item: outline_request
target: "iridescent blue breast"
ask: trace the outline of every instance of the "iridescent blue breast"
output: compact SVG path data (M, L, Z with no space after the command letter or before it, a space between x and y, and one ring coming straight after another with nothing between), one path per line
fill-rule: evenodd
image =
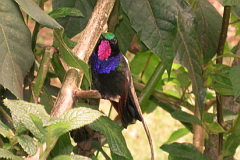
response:
M102 74L103 73L107 74L111 72L111 71L116 69L118 66L120 62L120 56L122 55L118 54L115 56L110 57L107 59L102 60L98 59L98 57L96 53L94 52L91 57L91 65L92 69L98 73Z

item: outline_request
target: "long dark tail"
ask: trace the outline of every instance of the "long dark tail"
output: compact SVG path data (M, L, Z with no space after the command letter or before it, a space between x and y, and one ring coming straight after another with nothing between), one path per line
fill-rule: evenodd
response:
M121 118L122 125L123 125L126 129L129 124L134 124L136 120L142 121L142 119L136 107L136 104L134 102L133 97L131 93L130 91L126 98L126 100L125 101L122 97L119 101L119 103L112 101L111 102L114 107L117 111Z

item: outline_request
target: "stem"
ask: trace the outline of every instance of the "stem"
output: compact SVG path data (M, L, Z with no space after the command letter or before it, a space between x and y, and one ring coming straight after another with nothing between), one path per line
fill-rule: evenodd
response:
M193 113L194 111L194 106L187 102L188 101L183 101L183 100L173 96L165 93L159 90L155 89L154 89L151 96L155 97L156 98L160 101L162 102L170 105L171 104L175 110L179 109L179 106L181 106L187 109ZM145 85L141 83L134 82L134 86L136 90L138 90L142 92L145 87Z
M38 33L41 27L41 25L37 22L36 21L32 36L32 50L35 51L36 44L37 38ZM43 9L45 0L39 0L39 6L42 10Z
M154 89L158 83L160 81L165 70L165 68L162 63L159 63L151 77L146 85L146 86L141 93L140 97L139 102L141 105L146 104L144 103L148 100L152 93Z
M54 54L52 60L52 65L55 72L61 82L62 83L64 79L64 77L66 73L66 72L63 66L58 54Z
M222 23L222 27L219 40L217 52L217 56L222 56L223 54L224 50L224 46L226 41L228 29L230 16L230 6L225 6L224 9L223 19ZM216 93L217 111L217 120L220 125L224 124L223 123L223 116L222 109L223 111L222 104L221 95L217 93ZM220 158L223 145L223 133L219 133L218 146L218 155ZM216 64L222 64L223 60L223 58L221 57L216 59Z
M41 62L38 73L34 81L33 92L33 98L35 102L36 103L37 103L37 99L39 98L42 88L46 78L50 64L53 54L55 50L55 48L51 47L50 47L46 48L46 49Z

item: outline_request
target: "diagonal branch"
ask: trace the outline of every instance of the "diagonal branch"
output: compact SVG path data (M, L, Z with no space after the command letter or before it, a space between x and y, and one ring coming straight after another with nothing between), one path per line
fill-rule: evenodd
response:
M115 2L115 0L99 0L96 5L93 12L91 17L79 40L77 45L76 46L73 50L74 54L80 59L85 61L87 63L90 56L95 46L100 35L104 32L104 28L107 24L107 21ZM69 99L69 96L73 95L74 90L74 86L68 96L68 92L66 92L60 91L55 104L51 113L51 116L58 116L70 109L74 105L75 101L75 98ZM72 76L76 74L66 74L67 77L65 79L69 79L68 75L79 80L75 80L75 81L74 85L76 90L81 84L83 76L83 72L79 71L78 75L79 76ZM75 69L71 69L67 72L74 70L77 70ZM64 88L64 85L61 87Z

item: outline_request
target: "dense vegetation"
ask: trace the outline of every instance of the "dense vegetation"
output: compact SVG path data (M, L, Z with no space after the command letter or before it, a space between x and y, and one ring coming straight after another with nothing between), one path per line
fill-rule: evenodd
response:
M26 156L30 159L98 159L100 152L105 159L133 159L122 134L122 127L106 115L98 111L99 99L91 99L75 95L79 87L84 90L91 90L91 77L87 60L99 36L104 30L104 26L107 21L109 32L113 32L117 36L120 49L129 59L132 76L142 110L146 114L153 112L157 107L161 107L175 119L182 123L185 127L173 132L165 144L157 144L159 149L169 153L169 160L180 160L195 159L199 160L216 159L233 159L240 142L240 108L239 104L240 88L240 47L238 43L240 30L240 0L219 0L224 9L223 17L208 0L105 0L51 0L0 0L0 92L1 96L0 105L0 158L13 159L22 159ZM102 4L107 4L106 10L99 11L99 17L103 17L98 30L92 26L86 27L89 20L96 18L96 13L91 16ZM37 36L43 28L50 28L51 42L46 44ZM180 143L174 142L189 132L193 134L193 143ZM234 41L226 41L229 25L235 32L231 37ZM82 43L90 49L81 57L79 52ZM58 80L62 87L60 88L53 84L53 79ZM86 38L93 36L94 38L86 44ZM49 12L49 6L44 6L46 1L53 9ZM102 147L108 145L109 150ZM72 136L77 143L73 143ZM76 39L81 39L77 44ZM34 23L33 31L31 27Z

